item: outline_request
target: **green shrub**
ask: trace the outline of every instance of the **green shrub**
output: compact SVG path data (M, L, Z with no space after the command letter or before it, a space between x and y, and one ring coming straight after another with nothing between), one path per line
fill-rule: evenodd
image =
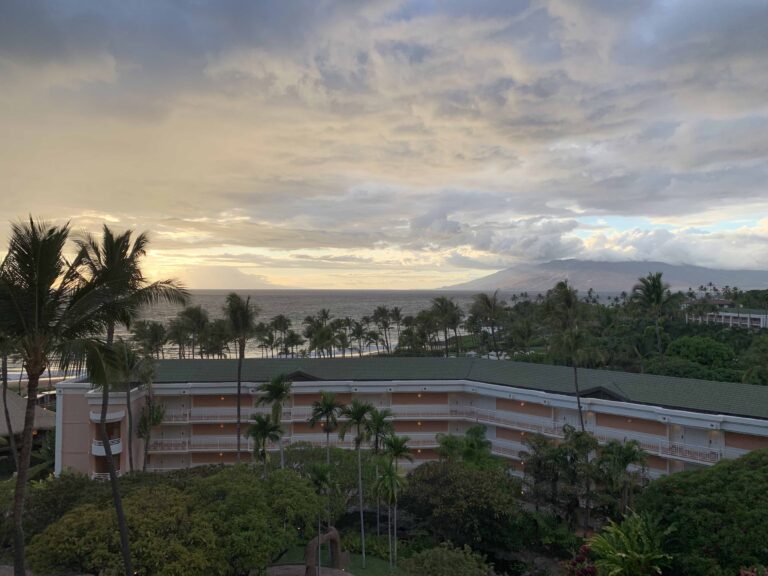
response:
M443 545L420 552L407 559L402 561L400 565L405 574L409 576L444 576L449 574L453 576L493 576L493 567L485 562L485 558L481 555L474 552L467 546L460 548L455 548L448 544Z

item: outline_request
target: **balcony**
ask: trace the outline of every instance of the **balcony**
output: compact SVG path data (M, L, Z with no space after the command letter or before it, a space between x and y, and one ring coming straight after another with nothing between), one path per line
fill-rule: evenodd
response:
M552 438L563 438L562 423L549 418L544 418L500 410L489 410L461 404L457 405L390 406L395 420L454 420L498 426L519 431L542 434ZM713 464L724 458L733 458L747 451L708 446L699 446L670 441L664 437L604 427L588 426L587 430L595 435L599 442L636 440L642 449L651 454L674 459L698 463ZM152 442L149 452L161 452L234 450L236 445L235 437L225 441L223 436L212 436L207 439L199 437L188 440L157 440ZM165 421L169 423L178 422L211 423L234 422L236 418L236 407L205 407L201 408L166 410ZM300 406L283 410L283 422L305 422L310 418L312 410L311 406ZM284 437L283 444L306 442L320 446L325 446L325 435L320 431L316 433L297 434L292 438ZM267 406L254 407L249 405L242 408L241 417L244 423L248 422L254 414L271 414L271 408ZM412 447L436 446L434 435L409 434ZM494 451L515 459L524 447L513 448L499 440L494 440ZM336 434L331 434L332 445L343 447L353 447L352 436L343 442L339 441ZM241 447L248 442L248 450L252 449L249 440L244 438Z
M92 440L92 446L91 451L94 456L105 456L106 454L105 448L103 442L99 440ZM119 455L122 451L122 442L120 438L114 438L109 440L109 444L112 455Z
M103 472L105 473L97 473L95 472L91 474L91 479L94 480L105 481L109 481L110 477L109 478L109 473ZM121 474L121 470L117 469L115 474L119 477Z
M106 418L106 422L109 423L121 421L124 418L126 413L125 410L118 410L120 411L107 412ZM89 415L91 422L98 423L101 421L101 411L90 411Z

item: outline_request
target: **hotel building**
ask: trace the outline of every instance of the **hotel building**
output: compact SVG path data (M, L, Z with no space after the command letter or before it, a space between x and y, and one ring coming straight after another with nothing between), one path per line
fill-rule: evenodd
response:
M392 412L396 433L409 436L416 464L436 458L436 434L462 434L475 423L484 425L494 453L509 459L519 474L523 469L519 453L525 450L526 435L540 433L553 439L562 438L564 424L579 427L572 368L472 358L363 358L359 359L246 359L243 367L242 416L244 435L252 415L271 412L269 406L257 406L259 385L277 375L286 373L293 382L291 399L284 406L282 418L285 445L302 442L324 445L323 428L308 425L312 404L323 391L334 392L344 404L355 397ZM648 454L647 472L652 477L715 464L723 458L735 458L752 450L768 447L768 387L598 370L579 370L585 425L601 442L636 440ZM148 450L148 471L167 471L207 464L235 462L236 360L167 360L158 362L152 394L166 408L163 422L153 430ZM98 426L102 396L85 380L57 384L56 474L69 469L103 479L107 471ZM128 470L127 415L125 394L112 393L108 413L110 444L120 471ZM148 391L139 388L132 392L132 415L136 423ZM133 433L134 467L141 469L144 445ZM253 442L244 436L241 444L247 459L253 449ZM337 446L352 447L351 437L343 442L333 433L330 440Z

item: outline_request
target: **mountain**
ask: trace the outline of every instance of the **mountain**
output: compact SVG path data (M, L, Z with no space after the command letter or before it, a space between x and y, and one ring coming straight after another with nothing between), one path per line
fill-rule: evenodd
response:
M585 291L590 288L603 293L618 293L631 290L638 278L653 272L662 272L664 281L675 291L712 283L718 287L729 286L744 289L768 289L768 271L713 269L690 265L674 265L660 262L644 261L632 261L612 262L569 259L537 264L521 264L469 282L446 287L450 290L470 290L489 291L498 289L507 292L521 292L542 293L551 288L559 281L567 279L575 288Z

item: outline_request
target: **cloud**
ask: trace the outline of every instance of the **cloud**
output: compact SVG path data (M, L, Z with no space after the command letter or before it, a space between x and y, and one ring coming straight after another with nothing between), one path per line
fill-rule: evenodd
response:
M369 285L442 286L511 262L572 257L687 259L693 263L725 266L748 259L727 243L742 242L757 254L768 253L765 234L757 224L735 225L768 210L768 110L764 107L768 86L768 8L760 1L713 2L514 0L427 2L412 0L257 2L242 0L175 2L8 1L0 4L0 180L2 223L30 212L94 229L106 213L115 226L151 231L155 258L201 266L232 266L286 285L313 285L349 282L356 270ZM659 228L595 230L589 223L600 217L638 218L665 224Z

